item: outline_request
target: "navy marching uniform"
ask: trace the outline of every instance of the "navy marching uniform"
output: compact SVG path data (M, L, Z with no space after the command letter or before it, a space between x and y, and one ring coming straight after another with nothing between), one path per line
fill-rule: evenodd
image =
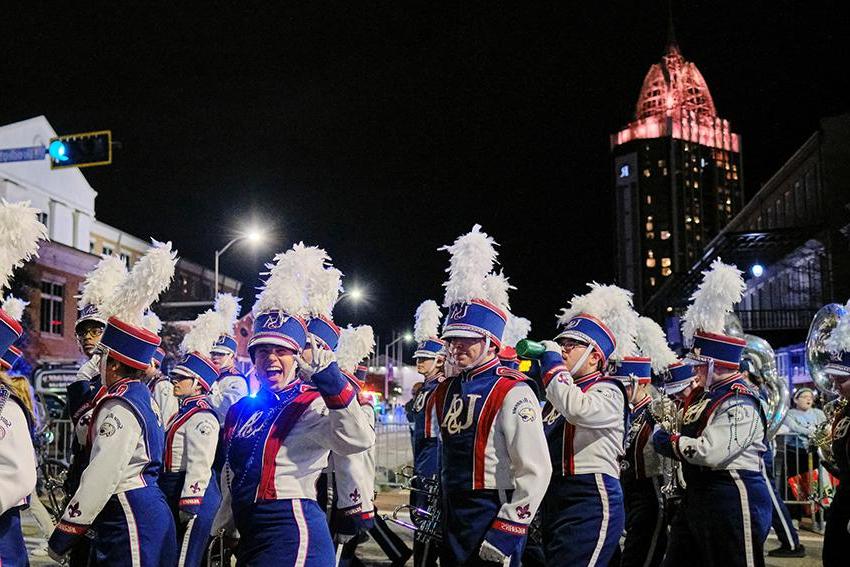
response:
M200 384L201 394L188 396L181 400L179 409L166 426L163 471L159 479L159 484L165 496L177 527L178 567L200 565L207 549L213 522L221 501L220 493L212 469L219 438L219 425L217 417L206 394L209 390L209 382L217 377L217 368L209 359L197 352L191 352L171 371L176 379L194 378Z
M766 449L766 421L758 396L736 370L746 341L734 337L697 331L691 358L716 369L725 369L725 374L712 373L712 380L705 390L695 390L684 404L681 433L672 435L660 429L654 433L653 443L659 453L681 461L687 487L682 501L672 523L664 565L746 566L764 565L763 546L769 532L771 520L771 497L762 472L762 455Z
M547 350L541 362L542 376L548 402L542 413L553 471L553 477L544 500L542 522L546 558L548 562L561 561L570 565L605 566L615 554L625 522L623 495L619 479L620 469L619 459L623 456L628 407L624 388L620 381L606 376L599 370L583 376L573 377L564 363L560 345L546 340ZM570 339L586 345L587 352L596 351L607 361L617 344L614 335L602 321L588 314L579 314L566 323L566 330L555 339Z
M218 417L220 424L224 423L229 408L240 399L249 394L249 382L247 377L237 371L235 367L230 367L221 369L216 380L211 386L210 401ZM223 335L218 339L211 352L235 355L237 346L235 339L228 335Z

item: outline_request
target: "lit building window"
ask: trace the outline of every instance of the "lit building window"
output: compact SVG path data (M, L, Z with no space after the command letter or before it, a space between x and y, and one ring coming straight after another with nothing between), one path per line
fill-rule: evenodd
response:
M650 169L649 168L645 168L643 171L643 175L646 177L650 177L651 175Z
M665 257L661 259L661 266L664 267L670 267L671 263L671 259L669 257Z
M651 286L656 286L656 278L654 277L650 277L649 280Z
M666 231L662 230L660 234L661 240L668 240L670 237L671 236L669 231Z
M40 309L40 331L46 333L59 335L63 335L64 311L64 284L47 281L42 281L41 286Z
M646 225L645 227L646 231L653 231L654 229L653 216L652 217L651 215L646 217Z
M699 224L700 222L700 218L697 216L696 215L693 219L693 220L695 224Z
M658 167L663 167L666 165L666 161L664 160L658 160Z
M647 255L648 258L654 258L654 254L653 250L648 250Z
M698 181L694 181L693 184L694 189L699 188L699 183Z
M668 175L668 171L667 167L664 167L663 170L663 175L666 176Z
M653 258L647 258L646 263L646 267L649 268L654 268L656 265L656 260Z
M671 275L671 273L672 273L670 268L662 268L661 273L662 276L667 277Z
M647 232L645 236L646 236L646 239L651 240L655 238L655 233L653 232Z
M690 215L687 215L685 219L686 223L691 223L693 219L692 218Z
M646 203L649 205L653 204L652 203L652 197L649 195L647 195L646 198Z

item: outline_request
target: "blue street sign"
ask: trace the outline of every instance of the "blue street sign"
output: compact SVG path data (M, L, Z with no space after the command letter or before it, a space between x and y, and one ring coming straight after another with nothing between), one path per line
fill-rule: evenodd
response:
M43 160L47 152L46 148L43 146L35 146L33 147L2 149L0 151L0 163L27 161Z

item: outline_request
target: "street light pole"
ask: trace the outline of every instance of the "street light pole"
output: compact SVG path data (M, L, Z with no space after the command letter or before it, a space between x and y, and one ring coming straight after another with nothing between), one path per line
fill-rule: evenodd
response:
M386 369L384 380L384 402L387 403L389 396L389 348L403 340L408 341L413 339L410 333L406 332L395 338L397 336L393 333L394 340L386 344L384 348ZM399 368L399 374L401 370L401 365L399 361L403 352L401 345L395 348L394 355L395 361Z
M241 240L247 238L247 235L241 235L230 240L222 249L215 251L214 272L215 279L214 288L214 297L217 297L219 290L219 257L226 252L232 245Z

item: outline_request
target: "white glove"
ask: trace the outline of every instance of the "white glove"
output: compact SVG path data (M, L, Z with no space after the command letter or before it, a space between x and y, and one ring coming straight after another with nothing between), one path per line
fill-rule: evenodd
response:
M545 346L547 351L561 353L562 349L560 345L554 341L550 340L545 340L540 343Z
M312 361L310 364L300 356L296 356L296 361L305 380L309 380L314 374L327 368L332 362L336 361L335 355L332 351L318 348L312 348Z
M501 564L507 563L510 559L510 557L505 555L495 547L485 540L482 543L479 551L479 555L482 560L490 562L495 562Z

